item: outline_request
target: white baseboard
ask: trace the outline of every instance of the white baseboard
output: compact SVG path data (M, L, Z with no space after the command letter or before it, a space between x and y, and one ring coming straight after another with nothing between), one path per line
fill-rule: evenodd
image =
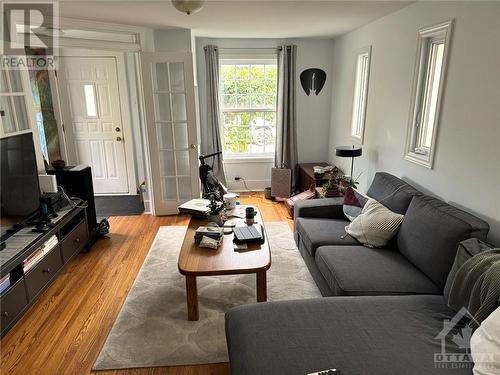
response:
M144 213L147 214L152 214L152 212L151 201L149 200L144 200Z
M263 191L265 188L270 186L271 180L240 180L236 181L232 181L227 181L227 187L229 191L239 192L258 191ZM246 187L245 185L246 182Z

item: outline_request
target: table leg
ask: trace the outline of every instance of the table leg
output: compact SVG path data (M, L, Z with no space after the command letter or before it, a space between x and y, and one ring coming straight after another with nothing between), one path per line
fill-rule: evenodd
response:
M257 302L266 302L267 300L267 285L266 274L266 270L262 271L258 271L256 274L256 280L257 298Z
M199 318L197 291L196 276L186 275L186 284L187 300L188 316L188 320L193 321L197 321Z

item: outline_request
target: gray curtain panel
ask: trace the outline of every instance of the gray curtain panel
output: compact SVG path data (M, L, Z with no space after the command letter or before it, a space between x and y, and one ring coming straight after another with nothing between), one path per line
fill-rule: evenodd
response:
M220 123L219 83L219 54L217 46L212 45L208 45L204 47L206 66L206 87L207 109L207 117L206 130L201 140L201 150L204 155L218 152L223 150ZM214 158L213 168L216 175L221 183L226 185L226 180L223 165L223 159L221 154Z
M296 58L297 46L293 45L283 45L278 50L278 83L277 116L275 159L275 166L278 168L286 167L292 170L292 188L295 189L297 180L297 164L298 160L297 151L296 118L295 92L296 82Z

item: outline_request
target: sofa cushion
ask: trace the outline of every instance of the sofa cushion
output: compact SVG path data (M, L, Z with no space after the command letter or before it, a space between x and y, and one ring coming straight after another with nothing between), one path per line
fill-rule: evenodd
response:
M226 335L232 374L245 375L265 374L274 375L303 375L324 369L337 368L343 375L466 375L471 375L471 369L463 368L444 369L435 367L434 354L441 353L441 341L435 337L442 331L444 319L452 319L454 312L445 306L442 296L390 296L336 297L295 301L285 301L239 306L226 312ZM444 337L445 350L449 353L465 352L450 341L449 335Z
M385 247L390 240L396 235L403 221L403 215L395 213L390 210L380 203L370 198L359 215L346 227L346 232L366 246L374 248L380 248Z
M416 196L422 195L422 193L404 181L388 173L383 172L379 172L375 174L373 182L368 190L367 195L381 203L392 211L404 215L413 197Z
M397 237L397 242L400 252L438 285L443 290L448 274L453 264L459 243L464 240L472 237L485 240L490 226L482 220L474 216L437 199L427 196L420 196L413 199L408 209Z
M389 295L412 294L441 294L440 290L430 279L407 260L398 251L383 249L372 249L361 246L324 246L317 249L315 259L317 266L335 295Z
M309 252L313 257L318 246L329 245L359 245L358 241L347 234L345 228L350 222L346 220L338 220L314 218L297 218L295 221L295 229Z

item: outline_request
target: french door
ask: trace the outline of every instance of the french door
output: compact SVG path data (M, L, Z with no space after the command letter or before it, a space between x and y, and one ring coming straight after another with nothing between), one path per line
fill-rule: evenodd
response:
M4 137L32 131L38 171L45 174L45 167L41 144L41 140L39 131L43 132L43 123L37 119L33 102L32 92L28 70L0 69L0 137Z
M196 127L193 70L191 53L173 52L142 53L142 61L143 79L149 150L152 176L152 185L153 211L155 215L163 215L176 214L178 205L200 195L198 172L197 132Z

